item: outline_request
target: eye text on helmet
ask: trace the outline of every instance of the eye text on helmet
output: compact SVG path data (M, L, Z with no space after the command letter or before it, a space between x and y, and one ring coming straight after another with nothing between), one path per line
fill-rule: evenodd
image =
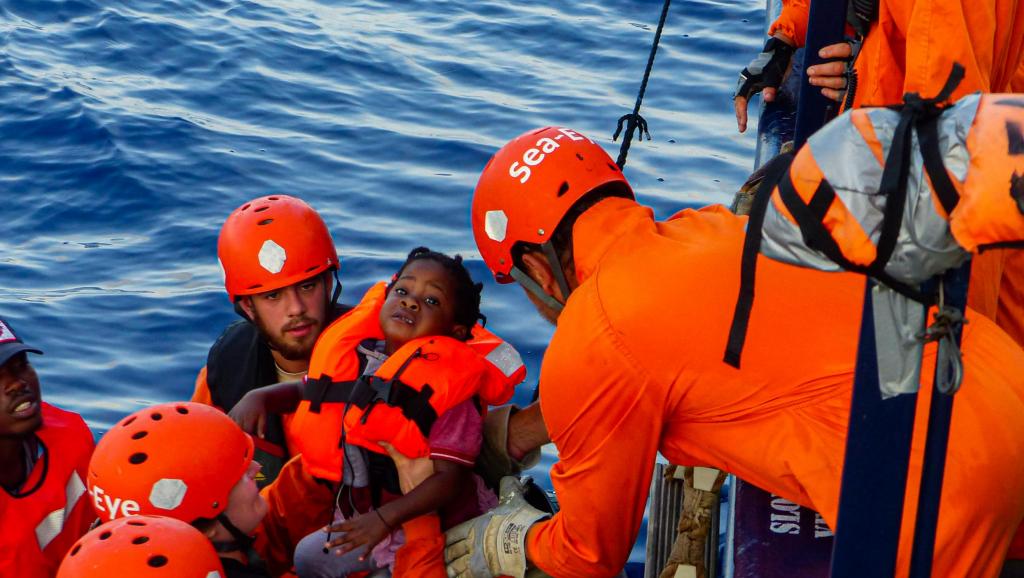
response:
M139 504L133 500L124 500L120 498L113 498L98 486L93 486L90 492L92 496L94 508L100 516L106 520L113 520L122 517L133 515L138 513L140 509Z

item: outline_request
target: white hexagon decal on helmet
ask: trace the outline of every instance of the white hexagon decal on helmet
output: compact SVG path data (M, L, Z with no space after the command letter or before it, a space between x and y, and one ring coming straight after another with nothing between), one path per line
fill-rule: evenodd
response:
M187 486L181 479L161 479L153 485L149 498L150 503L155 507L166 510L173 510L181 504L187 491Z
M263 244L258 255L259 263L264 269L273 274L279 273L283 268L287 258L284 248L272 240L268 239Z
M506 236L507 232L508 219L503 210L492 210L485 213L485 232L490 239L497 242L503 242Z

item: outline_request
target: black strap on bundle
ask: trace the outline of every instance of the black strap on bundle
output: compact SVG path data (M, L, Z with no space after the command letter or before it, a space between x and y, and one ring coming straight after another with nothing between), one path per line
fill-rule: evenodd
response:
M901 229L907 194L906 184L911 161L912 130L916 129L926 172L941 203L948 215L959 201L959 195L944 166L939 143L937 123L947 101L964 76L964 67L955 62L951 72L939 94L932 98L921 98L916 92L904 95L904 105L894 108L900 112L900 121L895 129L878 192L886 201L875 259L867 266L852 263L845 256L823 221L836 196L834 188L824 178L809 202L805 202L796 191L789 175L785 173L792 161L792 155L772 168L755 193L743 249L740 289L724 356L725 363L739 368L753 301L757 259L763 235L762 229L769 199L776 184L782 201L799 226L805 246L821 253L846 270L868 275L903 295L927 305L934 304L934 296L892 277L885 269L895 249Z
M428 383L418 390L401 381L400 377L411 362L415 359L424 356L418 348L399 368L391 379L384 379L371 375L364 375L354 380L335 381L328 374L316 379L306 377L302 391L302 399L310 402L310 412L320 413L323 403L348 403L365 411L361 420L365 424L375 405L380 403L401 409L404 416L415 423L422 434L427 437L438 416L436 411L429 402L435 391Z
M749 216L741 259L741 276L740 287L724 358L725 363L739 368L742 351L745 340L754 297L757 258L760 251L764 218L772 191L792 162L796 153L790 152L778 155L769 161L765 169L765 175L755 192Z

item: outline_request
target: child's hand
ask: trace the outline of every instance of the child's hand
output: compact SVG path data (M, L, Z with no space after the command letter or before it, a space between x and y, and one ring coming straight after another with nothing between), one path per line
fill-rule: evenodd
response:
M247 392L235 405L228 414L239 426L244 432L263 438L265 434L265 429L267 418L267 413L265 400L261 391L257 389Z
M335 550L335 554L342 555L361 546L367 546L360 560L366 560L375 546L391 533L391 529L386 525L381 513L377 510L372 510L368 513L359 515L349 520L328 527L327 531L332 533L337 532L341 533L337 538L325 544L326 548Z

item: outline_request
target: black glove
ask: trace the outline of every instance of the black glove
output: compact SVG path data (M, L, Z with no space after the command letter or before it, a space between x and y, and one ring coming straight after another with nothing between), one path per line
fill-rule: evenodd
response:
M766 43L762 52L740 73L734 98L738 96L749 99L752 95L760 92L767 87L778 88L781 84L796 48L779 39L772 36Z

